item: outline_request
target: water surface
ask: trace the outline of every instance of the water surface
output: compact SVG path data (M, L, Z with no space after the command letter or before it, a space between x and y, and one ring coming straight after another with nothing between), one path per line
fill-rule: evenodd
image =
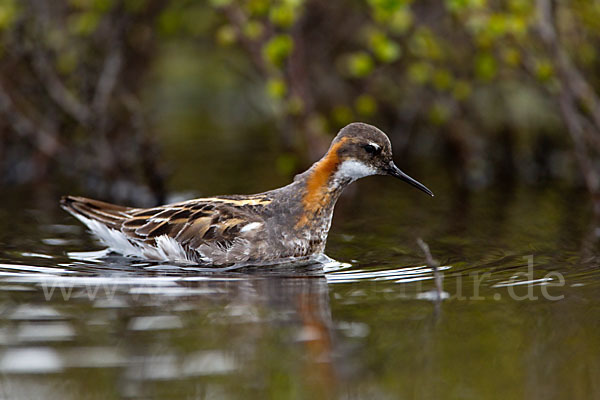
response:
M274 269L256 268L225 272L201 270L89 252L102 250L79 223L58 208L57 200L62 190L52 186L4 191L0 203L0 397L13 399L148 398L262 398L575 399L600 398L600 282L597 239L599 235L583 193L562 187L490 189L471 194L453 192L449 184L434 175L429 179L419 178L436 192L434 200L406 185L377 178L361 181L339 201L328 245L328 255L348 265ZM442 301L437 301L432 272L415 240L423 237L440 264L443 286ZM258 182L255 190L273 187Z

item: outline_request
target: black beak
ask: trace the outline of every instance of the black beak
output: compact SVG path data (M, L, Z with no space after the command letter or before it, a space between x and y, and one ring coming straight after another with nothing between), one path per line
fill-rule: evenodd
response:
M387 174L391 175L404 181L408 183L433 197L434 195L432 191L422 184L409 176L403 172L395 165L393 161L390 161L389 166L386 170Z

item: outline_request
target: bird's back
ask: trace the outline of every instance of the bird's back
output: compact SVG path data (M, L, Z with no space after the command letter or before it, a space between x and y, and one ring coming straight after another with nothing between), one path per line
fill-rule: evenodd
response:
M120 206L82 197L65 196L61 201L61 206L81 221L107 245L115 250L124 254L154 259L199 263L226 264L249 260L253 252L249 250L252 242L260 243L266 217L268 213L266 207L272 200L265 194L248 196L227 196L198 199L151 208L136 208Z

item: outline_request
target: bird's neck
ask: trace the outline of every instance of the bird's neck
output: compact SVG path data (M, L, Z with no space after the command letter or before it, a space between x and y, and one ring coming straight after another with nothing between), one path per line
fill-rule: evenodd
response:
M342 162L338 156L337 149L341 143L338 144L334 144L325 156L297 178L303 187L301 201L301 205L303 212L296 225L297 229L298 228L323 220L329 220L332 214L334 205L345 187L351 183L353 179L339 176L338 172Z

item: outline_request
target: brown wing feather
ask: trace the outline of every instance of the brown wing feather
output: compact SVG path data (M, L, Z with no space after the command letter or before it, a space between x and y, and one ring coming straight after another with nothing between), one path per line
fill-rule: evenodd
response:
M214 243L226 245L239 236L241 228L248 223L257 222L262 222L261 211L265 205L270 204L270 199L258 196L242 197L219 197L193 200L147 209L125 207L81 197L65 196L61 201L62 207L74 214L78 214L101 222L114 229L119 230L132 239L153 243L158 236L166 235L173 238L186 247L195 249L203 244Z
M76 215L80 215L90 219L96 220L104 224L113 229L120 229L123 222L130 218L130 212L135 209L129 207L121 206L96 200L83 197L69 196L64 196L61 200L61 207L72 214Z
M212 199L202 199L169 205L149 210L136 210L131 213L131 218L124 222L122 231L131 237L139 240L150 241L161 235L166 235L173 238L183 245L192 248L196 248L203 244L211 242L218 242L225 244L234 240L239 234L240 229L246 224L253 222L261 221L257 214L242 205L240 200L229 202L227 198L220 201Z

